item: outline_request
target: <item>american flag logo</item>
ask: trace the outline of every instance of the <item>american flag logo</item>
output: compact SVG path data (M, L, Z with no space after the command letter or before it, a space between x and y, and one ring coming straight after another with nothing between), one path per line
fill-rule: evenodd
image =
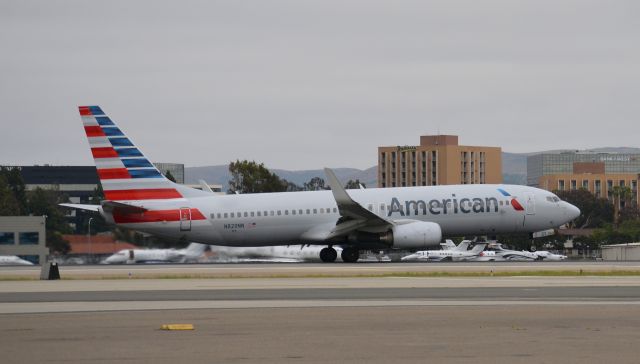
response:
M256 227L256 223L254 222L250 223L249 223L247 227L248 228L254 228Z

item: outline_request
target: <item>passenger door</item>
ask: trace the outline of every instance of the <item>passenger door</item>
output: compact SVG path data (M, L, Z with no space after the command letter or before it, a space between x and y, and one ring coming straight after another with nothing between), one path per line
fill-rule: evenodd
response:
M182 207L184 208L180 208L180 231L191 231L191 209L187 207Z

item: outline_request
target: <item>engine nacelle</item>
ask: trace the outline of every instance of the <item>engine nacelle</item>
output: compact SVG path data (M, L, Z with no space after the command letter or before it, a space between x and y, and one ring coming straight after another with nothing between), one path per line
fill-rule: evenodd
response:
M436 246L440 243L442 236L442 230L438 223L429 222L415 221L407 223L395 225L383 238L382 240L387 242L394 249L424 249L430 246Z

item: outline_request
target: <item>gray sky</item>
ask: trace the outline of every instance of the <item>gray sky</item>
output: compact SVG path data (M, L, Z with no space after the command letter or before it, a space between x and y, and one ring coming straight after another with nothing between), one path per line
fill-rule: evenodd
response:
M0 1L0 164L27 164L86 165L93 164L77 110L79 104L99 104L151 160L184 163L188 166L223 164L236 159L254 159L274 168L311 169L325 166L366 168L376 164L378 145L417 145L421 133L459 134L461 144L499 146L510 152L610 146L640 146L640 1L475 1L295 1L8 1Z

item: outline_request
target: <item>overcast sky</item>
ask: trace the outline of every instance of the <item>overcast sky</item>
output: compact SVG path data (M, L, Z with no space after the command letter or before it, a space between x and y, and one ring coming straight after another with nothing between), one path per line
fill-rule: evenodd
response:
M459 134L461 144L499 146L505 151L522 152L567 148L578 149L609 146L640 146L640 1L477 1L327 1L54 1L0 1L0 164L93 165L76 106L98 103L152 161L176 162L191 166L224 164L236 159L254 159L274 168L313 169L325 166L367 168L376 164L378 145L418 145L420 134Z

